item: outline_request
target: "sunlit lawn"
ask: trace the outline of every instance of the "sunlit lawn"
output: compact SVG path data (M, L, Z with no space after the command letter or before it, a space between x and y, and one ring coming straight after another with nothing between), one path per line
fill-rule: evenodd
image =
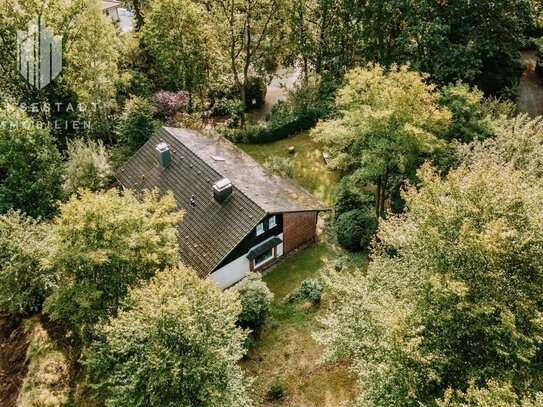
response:
M263 278L275 296L272 306L272 313L259 337L251 350L249 358L241 363L255 381L254 387L259 405L274 405L266 401L266 394L272 383L279 381L284 385L286 396L279 405L300 407L311 406L335 407L348 400L352 399L356 393L356 384L345 365L320 365L319 360L324 349L312 338L312 333L320 328L318 316L324 314L326 302L317 310L304 310L299 302L284 302L285 297L300 286L304 279L317 276L322 266L338 256L337 252L324 243L315 243L280 264Z
M294 170L293 179L306 189L329 205L332 204L335 189L339 179L338 175L328 170L322 156L322 147L310 139L309 132L302 132L292 137L272 143L256 145L244 144L240 144L239 147L249 154L260 163L264 163L269 157L276 156L283 156L291 159L293 164ZM295 154L289 154L288 149L289 146L295 146Z

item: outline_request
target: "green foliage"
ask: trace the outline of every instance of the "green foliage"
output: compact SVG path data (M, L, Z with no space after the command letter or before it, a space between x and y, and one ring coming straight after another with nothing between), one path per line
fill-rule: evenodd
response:
M451 122L447 132L443 136L447 141L456 140L466 143L476 140L481 140L486 138L491 134L491 130L489 120L484 114L482 103L484 95L476 88L470 89L469 85L458 82L441 89L440 93L439 104L447 109L451 112L452 116Z
M337 219L335 224L338 241L340 245L348 250L353 251L364 249L369 245L377 227L377 221L372 211L367 210L355 209L340 215Z
M543 328L541 298L543 294L543 224L542 219L543 181L522 170L519 164L523 152L519 151L506 161L494 162L490 159L481 159L451 171L444 180L426 164L419 172L421 189L411 187L405 194L408 209L405 215L393 216L381 223L373 259L366 274L332 273L325 281L336 301L324 323L328 328L318 336L326 347L328 360L350 359L358 377L360 392L356 406L416 406L430 404L444 396L446 389L466 389L471 382L482 383L488 380L511 383L512 391L521 398L541 391ZM516 142L516 135L509 133L510 142ZM491 396L499 400L501 390Z
M154 118L156 110L152 103L145 99L135 96L127 101L117 124L116 132L120 142L134 149L141 147L153 134L158 124Z
M293 174L293 165L291 160L285 157L277 156L271 156L264 164L264 166L273 173L279 175L292 178Z
M109 406L190 406L207 407L232 406L247 407L252 405L248 395L250 382L244 375L237 363L244 353L243 346L245 334L236 324L237 315L242 311L236 293L220 292L212 281L201 279L192 271L182 266L158 273L149 283L130 291L126 309L119 311L118 315L99 327L97 340L93 342L85 357L85 363L98 390Z
M73 194L79 189L87 189L92 191L96 191L104 188L111 182L113 173L112 169L109 163L110 154L101 140L98 141L79 139L68 142L68 150L67 148L68 161L66 165L66 178L64 187L68 194Z
M512 388L510 382L503 385L493 380L488 380L485 387L477 387L474 382L471 382L466 392L459 391L447 390L443 399L436 402L438 407L535 407L539 407L543 406L543 393L536 394L534 398L530 397L526 397L521 400Z
M54 215L59 200L63 197L62 189L63 173L62 158L47 130L38 129L33 121L26 116L22 111L8 106L6 109L0 109L0 213L4 213L10 209L20 210L34 217L42 216L47 217Z
M345 213L354 210L363 210L372 208L374 199L372 196L364 195L357 186L351 185L348 181L341 183L337 190L334 205L334 213L336 218Z
M271 384L269 389L266 395L266 399L269 401L278 401L282 400L285 396L285 392L284 385L281 381L277 380Z
M192 94L202 92L207 87L209 68L214 66L216 52L214 48L214 34L210 29L209 16L202 4L188 0L160 0L152 2L146 16L146 22L141 32L143 44L154 59L154 67L158 76L161 87L174 91L185 90Z
M322 283L316 278L310 278L303 281L302 282L298 291L298 296L303 300L308 300L312 302L312 303L316 305L320 304L321 299L322 295L323 289Z
M413 175L423 160L445 146L444 142L437 137L447 130L451 115L447 109L440 108L437 104L438 95L434 86L427 83L427 75L412 71L406 66L398 67L394 65L387 71L380 66L371 64L363 68L355 68L347 74L345 86L339 90L336 102L339 114L335 119L319 123L311 133L314 140L323 144L330 155L329 167L347 173L355 172L357 178L363 181L376 183L376 201L379 206L380 216L384 214L384 203L389 193L389 189L394 178Z
M97 321L113 315L129 287L143 279L148 279L158 270L176 263L178 253L176 224L181 220L182 214L175 211L175 202L171 193L159 198L157 191L145 193L140 201L132 192L119 193L114 190L98 193L83 190L78 196L72 195L71 199L60 207L61 214L52 227L52 237L54 252L47 263L59 278L59 287L46 301L44 307L52 319L62 321L75 333L84 339Z
M238 317L238 325L243 328L248 328L254 331L259 331L263 325L270 311L271 303L273 299L273 295L259 274L250 274L232 288L233 291L238 293L242 308L241 312Z
M0 215L0 310L11 315L26 315L39 310L46 296L54 284L54 280L50 273L43 269L41 262L48 254L47 225L38 222L17 212L11 211L4 215Z

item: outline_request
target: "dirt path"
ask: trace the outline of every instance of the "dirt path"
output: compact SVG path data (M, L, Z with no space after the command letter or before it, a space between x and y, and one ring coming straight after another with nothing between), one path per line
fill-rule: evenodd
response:
M267 89L265 104L260 108L251 112L250 116L250 120L252 123L256 123L264 121L266 116L271 110L273 106L280 100L285 100L287 96L287 91L294 86L300 76L300 71L293 68L281 68L275 73L273 78Z
M535 71L537 57L536 56L536 51L531 50L527 50L521 52L523 62L526 64L527 68L521 78L519 88L519 94L518 107L520 112L527 113L532 117L543 115L543 78Z

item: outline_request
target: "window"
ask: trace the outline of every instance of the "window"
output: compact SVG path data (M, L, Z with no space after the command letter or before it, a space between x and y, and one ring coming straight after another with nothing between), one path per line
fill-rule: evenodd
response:
M269 227L270 229L276 226L277 225L276 216L273 216L269 218Z
M257 225L256 230L256 235L258 236L264 233L264 225L265 224L261 223Z
M272 259L273 257L273 248L270 249L262 254L263 255L257 256L254 260L255 264L255 268L256 268Z

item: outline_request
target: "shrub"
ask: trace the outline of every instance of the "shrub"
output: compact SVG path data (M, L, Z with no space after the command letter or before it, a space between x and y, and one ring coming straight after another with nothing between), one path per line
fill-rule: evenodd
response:
M334 208L336 219L344 213L354 210L361 210L370 209L372 206L374 201L374 197L364 194L354 186L343 182L338 189L335 199Z
M291 160L285 157L277 156L272 156L265 162L264 166L273 173L275 174L292 178L293 174L293 166Z
M285 395L285 392L283 383L277 380L271 384L269 389L266 395L267 400L270 401L278 401L283 399Z
M177 113L183 111L187 111L189 104L189 94L185 91L179 91L175 92L162 90L155 93L153 99L155 105L160 116L165 118L169 118L173 116Z
M323 290L323 286L319 280L315 278L305 279L307 280L302 281L301 285L298 291L298 296L302 299L311 301L312 303L316 305L320 304L321 299Z
M53 278L50 274L45 272L40 261L48 255L47 234L47 226L17 212L10 211L4 215L0 215L0 310L11 315L26 315L39 310L49 290L53 284Z
M64 186L65 190L70 194L74 193L81 188L97 191L105 187L110 183L112 176L112 169L109 163L109 154L102 141L76 139L68 143L67 153L68 157L68 161L66 165L66 180Z
M348 250L353 251L364 249L369 245L377 227L377 221L374 214L370 211L366 210L352 210L339 216L336 221L336 229L338 241L340 245Z
M242 310L238 317L238 325L243 328L248 328L257 331L261 328L270 311L270 306L273 299L273 295L258 273L253 273L234 286L232 290L238 292L242 307Z
M247 84L246 91L246 108L258 108L264 105L267 91L267 87L265 81L260 77L250 77ZM251 103L254 98L255 100L255 104Z
M144 144L153 134L157 126L157 122L153 119L156 113L156 109L148 100L137 97L131 97L126 103L116 128L116 132L119 139L122 143L133 148L138 148Z

